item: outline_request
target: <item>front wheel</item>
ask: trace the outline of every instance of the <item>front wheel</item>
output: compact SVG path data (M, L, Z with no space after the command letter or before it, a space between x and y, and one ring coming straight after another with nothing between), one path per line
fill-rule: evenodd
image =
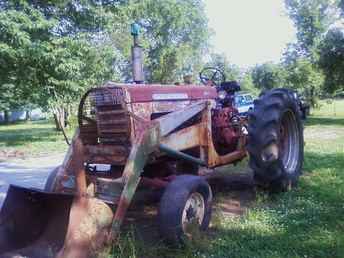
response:
M259 99L254 102L254 110L250 112L248 129L249 135L247 148L249 153L250 159L249 163L254 172L254 176L257 183L273 192L285 191L296 185L302 170L304 149L303 131L303 127L301 119L301 113L296 101L292 98L292 92L286 89L273 89L262 94Z
M46 181L45 185L44 190L48 192L54 192L56 187L56 184L57 174L59 170L59 168L62 166L60 166L56 167L52 172L51 171Z
M159 209L159 222L160 232L163 238L168 242L174 244L182 243L185 238L191 238L196 226L196 230L205 230L208 228L211 216L212 193L209 184L202 178L198 176L184 175L183 176L179 176L168 185L161 199Z

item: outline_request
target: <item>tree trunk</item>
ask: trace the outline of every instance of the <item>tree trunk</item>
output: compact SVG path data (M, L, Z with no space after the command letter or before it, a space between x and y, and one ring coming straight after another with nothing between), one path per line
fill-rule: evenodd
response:
M56 130L61 131L66 126L65 119L65 111L63 107L58 107L60 108L56 108L53 115L54 117L55 124L56 128Z
M316 106L316 98L315 100L316 97L314 92L314 90L315 92L314 87L311 87L310 93L311 97L311 106L314 107Z
M29 114L32 113L28 110L26 110L25 120L28 121L29 120L31 115Z
M69 111L67 107L65 110L64 108L64 118L63 123L64 121L64 127L67 127L68 125Z
M5 110L4 113L4 123L7 124L9 123L9 117L10 115L8 110Z

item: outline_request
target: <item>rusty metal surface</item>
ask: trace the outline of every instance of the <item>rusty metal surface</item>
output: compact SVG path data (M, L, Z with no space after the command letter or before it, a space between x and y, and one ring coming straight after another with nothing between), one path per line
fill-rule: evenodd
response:
M96 140L93 140L93 144L89 144L87 148L87 156L86 161L89 163L101 163L121 165L125 164L129 155L132 146L137 138L153 123L154 115L162 114L165 121L169 120L171 116L174 116L175 121L161 123L162 131L166 131L165 136L172 131L167 127L176 128L174 125L181 117L186 115L192 117L205 108L196 101L204 99L211 102L213 108L217 92L214 88L203 86L172 86L150 85L131 86L129 85L116 85L112 83L108 83L105 88L98 88L90 92L97 96L93 102L95 107L94 116L92 121L96 121ZM235 150L239 142L239 132L235 128L228 126L223 126L224 123L230 124L227 118L222 120L222 125L218 122L222 119L217 119L216 126L207 130L215 140L212 147L213 139L205 138L203 145L210 145L208 149L208 156L214 156L213 162L216 166L216 151L220 156ZM190 129L189 134L194 139L204 138L203 134ZM192 145L191 140L184 141L189 144L184 145L182 140L178 141L180 146ZM220 114L225 114L234 113L233 109L229 111L225 110ZM80 130L81 140L84 136L81 121ZM225 143L225 148L227 151L218 150ZM86 142L91 143L92 141L87 140L90 134L86 134ZM204 122L211 124L213 123L209 119ZM194 143L198 144L201 140L195 140ZM88 129L88 123L86 120L86 132ZM100 110L105 106L107 110ZM216 147L217 151L211 150ZM184 113L184 109L189 111ZM197 133L200 137L195 137ZM81 106L80 110L84 110ZM194 114L191 110L195 110ZM207 158L205 154L203 158ZM173 113L165 115L170 112Z
M202 154L207 161L207 165L211 168L231 163L243 159L247 155L244 144L246 140L246 136L240 130L240 135L237 146L236 150L233 151L227 154L223 155L217 152L213 138L212 114L213 106L209 103L206 110L203 112L202 121L203 126L200 137L201 141L202 149L204 153ZM241 123L245 123L242 120Z
M98 199L92 198L81 197L74 199L70 212L70 216L67 233L65 239L64 244L55 258L80 258L95 257L98 252L104 247L108 240L108 234L113 215L112 211L108 205Z
M181 101L173 103L169 100L160 104L150 102L144 103L133 103L127 107L127 113L130 118L131 123L123 124L123 128L128 128L134 125L131 136L130 149L126 149L122 146L105 143L100 143L99 131L105 129L97 127L98 137L97 144L93 145L86 145L85 152L85 157L86 161L95 160L110 164L116 163L125 164L123 173L119 180L121 180L119 188L114 187L113 184L118 184L118 180L115 182L101 179L95 186L95 195L102 199L118 204L113 218L111 227L112 239L116 239L122 222L136 190L142 179L142 185L153 187L165 187L166 182L162 180L156 179L142 178L141 175L144 167L147 163L151 154L158 151L157 147L160 142L168 143L177 150L181 150L199 146L204 150L200 158L206 162L208 166L213 167L239 160L245 156L246 152L240 149L241 145L238 139L236 145L239 149L233 148L231 153L226 155L222 155L216 151L213 140L212 113L215 104L214 100L190 102ZM114 125L114 121L119 121L118 124L123 123L122 110L108 109L112 111L105 115L101 112L95 118L98 124L105 125ZM138 94L134 99L132 94L126 94L131 101L136 100L140 100L152 98L144 94L153 94L159 87L152 86L148 92L143 93L141 89L136 92L136 88L131 90ZM228 128L224 125L230 122L227 115L225 117L222 112L215 121L218 128ZM201 119L194 124L186 128L174 131L190 119L198 115L201 114ZM152 120L153 107L159 111L175 111ZM239 136L227 133L224 135L219 136L231 143L233 137ZM76 174L76 188L80 189L85 179L78 179ZM76 158L71 155L68 169L77 170L71 165ZM78 191L79 195L85 191L85 187L82 187L83 191ZM179 92L185 92L185 88L181 88ZM195 98L203 98L197 94ZM234 110L226 110L227 114ZM116 160L119 156L122 160ZM82 140L82 133L80 137Z
M63 163L59 168L52 193L46 193L12 187L5 203L5 207L0 212L0 256L6 252L18 249L12 254L30 257L43 257L74 258L93 257L109 238L108 232L112 233L112 239L116 238L127 210L139 185L160 189L165 187L173 174L165 178L161 172L150 178L142 173L148 163L153 164L155 158L160 158L159 144L166 144L167 148L183 157L182 151L186 150L184 158L190 150L197 149L194 159L200 160L199 164L214 167L239 160L246 155L245 146L246 138L241 129L242 123L234 124L232 120L235 109L223 109L212 112L216 107L217 90L213 87L196 85L145 85L119 84L108 82L101 87L91 89L81 99L78 116L79 127ZM85 171L85 163L103 163L121 167L120 171L107 176L95 173L91 175ZM114 215L109 207L99 198L118 205ZM160 160L171 158L162 156ZM54 193L72 193L58 195Z
M80 138L79 130L77 130L73 138L63 162L59 168L56 177L52 191L58 193L76 193L85 192L86 187L84 166L85 156L85 148Z
M206 86L194 85L183 85L179 86L171 85L158 85L160 84L152 85L145 85L143 84L137 87L130 85L126 85L122 86L130 95L130 101L134 103L141 102L150 102L159 100L163 99L176 100L199 100L214 99L218 96L215 88Z
M81 258L94 257L107 242L109 229L111 225L113 214L109 206L98 199L82 197L76 198L70 195L50 193L11 186L8 193L4 206L0 213L0 257L55 258Z
M136 190L141 178L140 176L146 163L150 153L152 153L158 143L159 131L158 132L159 126L157 123L155 126L153 126L140 135L138 137L132 147L126 166L125 166L122 178L123 178L124 187L113 219L111 233L111 239L115 240L118 236L119 230L124 218L126 212L128 208Z
M54 247L54 256L61 258L73 257L78 258L89 257L109 239L116 239L128 208L139 185L159 189L166 187L169 181L159 174L150 178L142 175L145 167L152 157L159 158L162 153L158 148L160 143L166 144L169 148L179 151L199 148L195 157L200 160L200 164L210 167L215 167L239 160L246 156L245 145L246 137L242 133L240 125L244 122L239 120L239 128L234 128L231 119L235 110L223 109L214 115L216 91L214 88L203 86L172 86L150 85L131 86L108 83L105 88L97 88L86 93L81 102L79 112L80 131L77 131L63 163L57 174L55 192L60 193L74 193L74 202L69 196L62 212L58 210L62 204L52 202L48 204L42 199L37 200L38 209L51 209L56 214L63 213L62 232L58 242L58 247ZM121 171L116 174L116 178L109 176L105 178L96 174L90 175L85 172L84 163L103 163L121 166ZM45 239L53 239L53 224L46 227L36 227L42 229L37 234L33 229L31 239L43 239L30 247L22 249L28 254L40 248ZM28 240L21 246L14 245L9 249L4 249L8 244L9 238L1 236L4 229L0 229L0 253L27 246ZM115 213L101 200L117 205ZM219 151L217 145L222 145L227 148L225 152ZM0 214L0 225L6 220ZM26 219L19 218L24 223L28 223ZM49 234L45 235L45 229L49 229ZM36 196L47 196L42 193ZM41 216L36 211L34 215ZM34 229L37 224L32 224ZM19 231L12 234L17 235Z
M86 152L87 157L86 160L89 163L125 164L127 156L128 158L131 141L131 134L132 126L131 119L125 104L125 93L122 88L116 87L108 88L103 87L92 89L85 94L80 102L78 118L80 131L80 138L87 147Z
M165 136L167 135L182 124L199 113L206 108L206 101L201 101L194 104L193 104L184 109L179 110L168 114L158 119L160 124L160 130L161 136Z
M85 161L88 163L110 164L119 165L125 165L128 156L130 151L130 147L126 146L114 145L116 146L110 146L102 144L98 144L100 145L89 145L85 148L86 156Z
M179 160L185 161L185 162L202 166L205 166L206 164L204 160L200 159L199 158L192 155L187 154L181 151L176 150L169 147L163 144L159 144L159 150L167 154L168 156L173 157Z
M40 191L23 188L15 186L10 186L4 205L0 212L0 257L32 257L50 258L55 257L56 253L60 250L63 245L67 229L70 208L73 200L73 196L53 193L48 194Z
M175 111L182 109L186 107L191 104L195 103L198 100L189 100L183 101L185 100L179 101L168 101L164 100L166 101L156 101L152 102L152 112L155 113L161 113Z
M151 115L153 112L153 106L152 102L148 102L150 103L132 103L130 104L131 108L131 112L142 119L149 121L151 120Z
M237 149L239 141L239 138L241 135L242 126L240 122L239 112L234 108L228 107L226 108L216 109L212 111L212 134L215 148L218 153L222 155L227 154Z
M177 131L177 132L169 134L161 140L161 143L166 145L170 147L171 148L178 150L184 150L199 146L200 146L200 135L202 124L198 124L191 126Z
M166 115L152 121L151 125L135 139L122 176L124 185L124 188L119 201L112 224L111 235L111 239L116 239L118 235L120 227L123 221L126 212L130 204L141 178L141 174L150 154L157 150L158 145L163 137L167 135L186 121L204 110L207 106L205 101L196 103L186 108Z
M97 178L94 183L95 185L94 193L95 197L100 199L108 203L114 204L118 204L124 186L122 180L122 178L113 179L107 178Z
M132 117L133 125L132 127L134 132L132 135L132 141L134 141L135 137L147 128L152 120L172 112L178 111L183 109L193 104L197 103L197 100L191 101L190 100L186 101L173 101L162 101L146 102L134 103L128 104L128 110L130 110L130 116Z
M81 102L79 112L80 137L86 145L86 163L102 163L120 165L125 165L130 152L131 145L139 135L145 131L151 124L152 115L161 113L175 111L171 115L178 120L182 116L188 115L188 118L195 116L192 109L198 114L203 107L195 101L199 99L210 98L214 98L214 89L209 87L181 86L183 87L169 86L164 87L158 86L145 86L144 90L139 87L124 86L118 87L113 85L108 87L94 89L85 94ZM170 123L162 122L162 129L168 133L171 131L166 127L176 128L174 126L175 120ZM183 94L190 99L184 100L176 100L170 99L171 93L173 97ZM158 100L151 102L144 102L145 100L156 98L158 95ZM124 104L128 99L132 102L128 107ZM170 119L169 115L165 115L163 119ZM186 107L189 112L185 114L183 111ZM138 103L134 101L142 101Z

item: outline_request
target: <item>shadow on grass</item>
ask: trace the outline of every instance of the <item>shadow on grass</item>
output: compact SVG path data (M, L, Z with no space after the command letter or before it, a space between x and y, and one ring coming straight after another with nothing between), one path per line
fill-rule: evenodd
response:
M259 229L241 228L235 228L231 230L221 229L215 232L219 237L211 241L210 248L201 252L205 255L201 257L214 257L218 258L222 257L235 258L249 258L254 257L258 258L275 257L300 257L341 258L344 250L342 242L339 242L343 240L338 231L336 235L340 239L333 239L331 235L326 238L325 231L328 235L328 230L325 226L319 228L311 227L303 228L303 226L298 224L292 225L290 223L285 230L273 233ZM304 216L308 214L300 214L300 216ZM289 217L290 221L293 218ZM334 227L332 230L336 230Z
M344 118L335 117L331 118L325 117L308 117L306 121L306 126L323 125L331 125L344 126Z
M158 226L154 214L150 219L151 224L147 225L149 220L146 218L139 223L142 228L136 228L135 233L131 235L131 240L123 239L120 245L121 253L115 250L114 257L132 257L128 254L135 253L137 257L238 257L255 257L259 258L272 257L343 257L344 251L344 223L342 216L344 212L342 187L341 183L344 179L344 174L340 173L344 165L344 158L339 154L323 154L315 152L305 152L305 175L301 178L299 188L289 192L274 195L259 202L244 216L222 221L220 224L215 223L206 235L206 239L199 243L189 246L177 248L172 248L163 243L157 232ZM147 237L147 231L151 230L152 238Z
M344 239L341 233L344 228L344 224L340 221L340 216L344 211L328 203L324 203L322 199L318 199L303 195L302 191L295 190L291 192L278 195L268 199L252 212L253 216L244 217L222 221L221 226L217 224L208 230L204 237L197 241L184 246L174 247L164 243L158 233L158 227L155 215L146 218L134 226L131 220L132 232L123 229L122 236L130 235L130 239L122 238L118 246L114 247L113 257L134 257L131 255L136 253L135 257L215 257L248 258L255 257L259 258L272 257L342 257L344 249ZM320 188L327 188L324 184Z
M332 172L326 169L331 162L340 157L336 155L321 155L313 153L307 153L307 158L322 159L314 168L319 165L326 170L317 173L316 177L302 178L298 188L290 192L274 195L250 211L247 216L232 221L226 222L224 227L215 228L212 233L213 239L210 239L209 249L205 250L206 254L212 254L212 257L322 257L343 257L344 251L344 222L342 218L344 207L341 202L344 198L342 188L344 177L340 172L344 164L343 159L334 165Z
M0 131L0 142L2 142L3 146L8 147L20 146L26 143L39 142L56 142L56 137L60 136L58 132L51 128L36 128L28 129L22 128L24 129L14 129L4 130Z
M53 121L49 119L40 119L42 120L37 120L33 121L29 120L25 121L26 120L22 121L13 121L6 123L1 122L0 125L0 129L1 127L12 126L18 125L35 124L40 124L40 125L44 124L48 124L53 123Z

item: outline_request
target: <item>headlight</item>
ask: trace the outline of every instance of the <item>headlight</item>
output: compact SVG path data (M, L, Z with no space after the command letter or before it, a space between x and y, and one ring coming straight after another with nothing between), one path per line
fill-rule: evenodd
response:
M294 92L293 95L295 99L298 99L298 96L296 92Z
M226 91L222 90L218 92L218 98L222 100L225 99L227 94Z

